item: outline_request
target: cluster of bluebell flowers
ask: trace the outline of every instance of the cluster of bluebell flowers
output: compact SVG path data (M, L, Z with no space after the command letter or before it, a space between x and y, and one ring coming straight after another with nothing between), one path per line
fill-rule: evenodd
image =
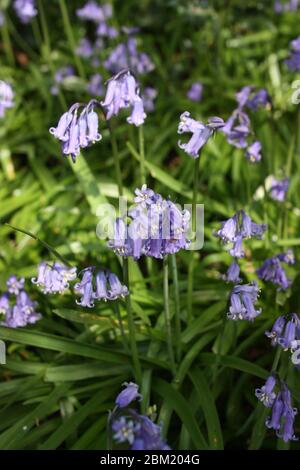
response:
M180 115L180 121L178 127L178 134L189 133L193 135L187 143L178 142L179 147L185 151L188 155L195 159L199 157L199 152L216 130L220 129L224 126L224 122L221 118L217 117L212 117L208 119L208 123L205 124L190 117L190 113L186 111Z
M270 99L266 89L261 89L256 92L255 93L252 86L245 86L236 94L236 98L238 106L237 107L226 122L224 127L222 128L222 132L226 135L228 143L237 148L245 149L246 153L246 158L251 162L257 162L261 160L261 143L257 140L249 139L253 133L251 127L251 121L249 116L246 111L247 108L255 112L261 107L266 108L270 106Z
M297 357L300 353L300 319L296 313L292 313L287 315L278 317L274 323L271 330L265 332L266 336L271 339L271 345L281 347L285 351L289 351L293 355L295 352ZM294 365L299 368L300 361Z
M39 264L38 269L38 274L36 278L32 278L32 283L40 287L42 291L46 294L51 294L62 293L66 291L70 286L70 282L76 279L77 273L77 267L68 267L58 262L54 262L51 266L51 264L44 261Z
M11 275L6 283L7 291L0 296L0 318L3 317L3 318L0 324L12 328L17 328L26 326L28 324L35 324L42 316L36 311L37 303L31 300L25 289L25 278L18 278L14 275Z
M226 244L232 243L233 247L230 249L230 253L233 257L237 258L241 258L245 256L245 253L243 247L243 240L245 239L256 238L261 239L266 229L267 228L265 224L258 224L253 221L250 216L246 214L244 210L241 210L233 216L227 220L223 222L221 228L217 232L213 233L219 238Z
M135 189L136 196L134 200L135 204L131 209L128 214L130 221L126 223L123 218L118 218L115 223L114 228L114 237L109 241L108 245L117 255L138 259L143 255L160 259L165 255L175 253L182 249L186 249L189 245L187 234L189 227L190 215L189 211L182 210L171 201L162 198L162 196L143 185L141 189Z
M86 105L76 103L70 107L70 109L62 115L56 127L52 127L49 129L50 133L62 143L62 151L64 155L70 155L73 162L76 162L76 158L80 153L80 148L85 148L96 142L100 141L102 137L98 130L99 123L98 119L98 115L95 110L95 107L99 106L99 102L93 99Z
M294 12L298 9L300 1L298 0L284 0L284 2L281 1L283 0L275 0L274 5L274 11L279 14L281 13L288 12Z
M258 277L263 280L272 282L275 285L279 286L279 290L286 290L291 284L291 280L287 276L284 267L283 268L282 263L289 265L294 264L295 260L294 255L292 250L289 250L285 253L281 253L274 256L270 258L266 259L262 266L257 270Z
M162 437L162 427L154 422L153 417L141 414L135 409L128 407L135 400L142 400L142 397L138 391L138 386L134 383L125 383L125 389L121 391L117 397L115 403L116 405L109 417L109 425L115 442L119 444L129 444L131 450L170 450L170 448Z
M4 117L6 110L7 109L13 107L14 103L13 101L14 97L14 93L11 87L8 83L1 80L0 81L0 118Z
M276 435L285 442L292 440L298 440L294 432L294 420L298 410L292 406L291 394L285 382L281 380L277 379L275 375L270 375L267 379L265 384L259 389L255 389L255 394L265 407L271 409L271 415L266 420L266 425L269 429L273 429L276 431Z
M109 80L107 84L107 88L105 97L101 104L104 108L106 113L106 119L109 119L113 116L118 115L121 109L131 108L131 113L127 120L127 122L138 127L144 123L146 116L144 109L143 101L140 95L139 88L135 78L128 69L120 72Z
M128 287L122 284L116 274L113 273L108 270L96 270L95 267L88 267L81 272L82 278L80 282L76 283L74 287L75 293L81 295L81 299L76 301L76 303L81 306L90 308L94 307L94 301L100 301L115 300L119 298L123 298L129 294Z

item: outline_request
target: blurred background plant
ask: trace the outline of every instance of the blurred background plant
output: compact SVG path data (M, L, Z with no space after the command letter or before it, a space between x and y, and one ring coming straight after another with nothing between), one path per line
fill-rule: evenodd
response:
M99 304L91 311L75 305L72 292L68 291L61 296L46 296L30 283L41 260L51 258L46 247L25 234L13 230L7 223L33 233L60 253L71 265L83 268L89 266L107 267L121 277L121 262L96 235L98 204L118 201L118 185L108 131L101 116L102 142L85 150L75 164L65 157L48 131L74 102L86 102L95 96L103 100L105 82L113 74L129 66L137 76L148 116L144 127L147 181L149 187L180 204L191 202L194 162L177 146L177 127L180 114L187 109L194 118L205 122L209 116L220 116L226 121L236 107L236 93L244 86L267 89L272 105L250 114L254 134L261 143L261 162L253 163L246 160L244 150L228 144L224 134L210 139L202 153L199 165L198 202L205 204L205 244L201 252L180 251L170 266L170 316L179 310L182 332L173 339L176 352L176 375L171 374L164 325L161 261L152 261L150 278L145 260L129 263L131 297L142 369L142 412L147 413L150 405L156 404L168 443L172 449L300 448L298 443L285 443L265 428L254 391L269 376L275 353L263 332L270 329L278 316L300 310L297 288L299 277L300 158L299 107L292 103L293 84L300 75L285 64L291 53L290 42L297 37L300 12L291 8L280 10L274 1L113 0L102 18L88 17L82 1L38 0L30 7L18 6L18 2L1 0L0 79L11 86L13 104L0 120L0 290L4 293L9 275L15 274L26 279L26 287L43 318L34 325L18 329L0 327L0 338L7 342L7 364L0 367L0 449L105 449L107 444L107 414L123 382L133 380L130 356L123 348L116 303L127 335L128 327L124 301ZM267 259L293 248L296 263L286 268L292 284L284 291L260 280L262 313L253 323L229 321L226 316L231 288L221 277L230 266L231 256L213 234L220 224L242 208L256 221L269 226L263 240L253 240L247 244L245 258L240 261L241 275L246 283L257 279L256 271ZM139 147L138 132L123 119L114 123L119 146L124 192L132 201L134 188L140 187L139 151L133 156L130 149ZM282 353L277 373L289 384L296 405L300 398L299 372L291 365L287 353ZM278 201L269 190L272 176L278 179L290 179L286 197Z

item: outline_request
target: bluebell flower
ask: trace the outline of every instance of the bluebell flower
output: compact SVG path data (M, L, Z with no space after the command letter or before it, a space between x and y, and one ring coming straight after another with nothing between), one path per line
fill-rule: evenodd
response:
M261 159L261 144L259 141L255 141L247 148L246 153L246 157L250 162L255 163L260 161Z
M131 382L129 383L125 383L126 387L116 398L116 407L109 417L109 422L114 433L113 436L114 440L118 443L122 443L129 442L131 450L169 450L169 447L162 437L162 426L154 423L148 416L139 414L135 409L127 407L137 399L141 400L142 398L138 391L138 386ZM126 417L121 415L123 408L126 415Z
M250 120L247 114L239 108L237 108L225 123L224 127L220 130L226 135L228 143L238 148L246 148L248 144L247 139L251 132L250 125Z
M18 278L17 276L13 275L11 275L6 282L6 285L8 289L8 292L15 295L18 295L20 291L24 289L25 279L23 278Z
M122 298L128 295L129 292L127 286L121 284L121 283L119 279L116 274L109 272L107 274L107 278L109 286L108 294L110 300L114 300L118 298Z
M289 57L285 62L285 63L291 71L299 71L300 69L300 36L290 42L291 52L291 53Z
M193 82L191 86L187 93L187 97L192 101L196 102L200 102L202 98L203 89L203 85L199 82Z
M119 393L115 401L116 405L120 408L124 408L128 406L130 404L136 399L141 400L142 398L141 394L139 393L139 389L138 385L132 382L128 383L126 381L123 385L126 387Z
M0 10L0 27L2 27L5 23L5 17L3 11Z
M240 268L236 261L232 262L228 269L226 274L222 276L222 279L228 282L238 283L242 281L241 280L239 276L240 274Z
M266 423L267 427L276 431L276 435L281 438L286 442L297 439L294 433L294 420L297 413L297 409L292 407L291 396L290 392L286 384L281 380L281 391L277 395L272 408L272 412L271 416L267 418Z
M273 346L277 346L275 345L279 344L279 340L282 336L286 324L286 320L284 316L279 316L276 320L272 327L271 331L266 331L265 334L267 337L271 339L271 345Z
M123 416L118 419L114 420L112 424L112 429L114 432L113 439L118 443L122 443L127 442L131 445L135 442L135 435L138 431L140 427L140 423L135 423L132 419L127 419Z
M38 13L35 4L35 0L15 0L14 3L14 8L17 15L21 22L25 24L29 23L37 14Z
M138 52L136 39L133 37L129 37L127 42L118 44L111 52L107 59L104 62L104 67L112 73L116 74L125 69L129 69L133 71L136 75L142 75L151 72L155 67L149 56L145 52L140 53Z
M257 224L242 210L226 221L222 223L221 228L213 234L218 237L225 243L233 243L232 249L230 249L230 253L233 257L240 258L244 256L244 252L242 244L243 239L254 238L261 238L264 232L267 228L265 224Z
M109 80L104 101L101 102L102 106L106 109L106 119L110 119L113 115L118 115L121 109L132 107L132 113L128 121L138 126L144 122L145 115L143 111L143 104L141 99L140 99L136 81L133 75L128 70L124 70L113 77Z
M90 40L84 37L85 38L81 38L79 43L77 47L76 48L76 52L79 56L84 58L88 58L92 57L94 53L94 49L93 45Z
M94 267L87 267L82 272L82 280L74 286L75 293L82 295L80 299L75 302L81 306L90 308L94 307L94 300L102 300L106 301L125 297L129 292L127 287L121 283L116 275L106 270L97 270L96 272Z
M276 378L272 375L267 378L265 385L263 385L260 389L256 389L255 392L255 396L262 402L265 407L270 408L273 406L276 396L276 392L275 394L274 389L276 385Z
M254 280L251 284L241 285L236 285L232 290L230 296L230 304L229 311L227 314L228 318L232 320L243 320L252 321L261 313L261 309L255 309L255 304L258 298L259 290L256 282Z
M9 313L10 309L9 293L6 292L0 296L0 315L4 315L5 316Z
M270 197L274 200L281 202L285 200L286 196L289 186L289 178L286 178L279 180L273 177L272 178L271 183L269 191Z
M139 415L139 426L138 430L135 435L135 439L131 450L170 450L170 448L167 444L162 438L162 427L156 424L148 417L143 415Z
M38 269L38 274L37 278L32 278L32 282L40 287L44 293L62 293L66 291L69 287L69 283L75 279L76 277L77 268L69 268L65 266L60 263L56 262L51 266L45 262L40 262Z
M90 267L83 270L82 280L78 283L75 284L74 289L75 292L81 295L81 299L76 301L77 304L83 306L81 307L86 307L90 308L94 307L94 303L95 293L93 289L93 268Z
M286 253L282 253L267 259L263 264L257 271L259 278L263 280L272 282L274 285L278 285L281 290L286 290L291 284L291 280L287 278L286 273L282 265L282 262L289 264L294 264L294 258L293 253L291 250Z
M14 93L10 85L4 81L0 80L0 118L4 117L6 110L7 109L13 107L14 105L13 98L14 100Z
M250 97L248 98L247 103L246 102L248 108L255 112L256 111L261 107L264 108L269 108L271 105L271 99L266 89L262 88L255 93Z
M8 311L5 318L4 325L5 325L11 328L17 328L26 326L28 324L33 324L37 322L41 317L40 313L36 312L37 303L32 301L31 300L28 295L25 291L20 291L17 296L15 305Z
M283 4L282 1L283 0L275 0L274 5L274 11L277 13L281 13L288 12L288 11L292 12L297 10L299 6L299 0L285 0Z
M102 81L102 75L101 77L100 73L95 73L95 74L91 76L88 84L87 89L90 94L94 96L102 96L104 93L104 89Z
M79 116L78 115L78 111L81 106L79 103L74 104L67 112L62 115L58 123L57 127L52 127L48 130L53 136L62 142L62 152L66 155L70 155L74 163L76 162L76 158L80 153L80 149L91 145L101 140L102 137L98 130L98 116L94 109L98 105L97 101L93 99L84 107Z
M118 32L117 29L112 26L107 24L105 21L102 21L98 23L96 33L98 36L105 37L112 39L116 38L118 36Z
M75 71L73 67L71 66L65 66L67 67L62 67L58 69L55 73L54 80L55 84L51 87L50 91L52 95L56 95L58 94L60 85L63 84L64 80L70 77L74 77L75 75Z
M175 253L182 249L186 249L190 243L187 237L190 221L190 215L188 211L182 210L168 200L163 200L161 196L155 193L145 185L140 189L136 189L136 204L131 210L128 215L130 219L127 225L122 219L117 219L114 226L114 238L108 242L108 246L121 256L130 256L138 260L143 255L161 259L165 255L171 253Z
M178 127L178 134L187 133L192 133L192 137L190 139L187 143L181 143L181 141L178 142L179 147L185 151L189 155L194 159L199 157L199 152L213 134L215 130L219 129L223 127L224 123L222 119L217 117L211 118L208 120L208 124L204 124L191 118L189 112L183 112L180 117L180 121Z
M107 4L101 6L96 3L95 1L91 0L89 0L84 6L76 11L77 16L81 19L91 21L97 23L105 21L106 19L111 17L112 15L112 9L111 5Z
M158 92L157 94L157 90L151 87L145 87L141 95L142 101L143 99L144 107L145 111L149 112L153 112L154 110L154 100L156 99Z

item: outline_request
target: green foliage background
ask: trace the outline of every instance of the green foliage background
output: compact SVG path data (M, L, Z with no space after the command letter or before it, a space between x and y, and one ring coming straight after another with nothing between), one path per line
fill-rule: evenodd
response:
M221 134L207 144L200 161L199 202L205 203L205 246L199 253L181 252L177 256L182 334L173 341L183 351L174 379L170 371L163 318L162 263L153 262L152 276L148 279L145 261L130 264L132 300L143 372L144 411L155 403L169 443L173 449L272 448L290 448L264 428L264 410L257 403L253 390L262 384L271 368L274 352L264 334L280 313L300 312L298 291L299 275L300 153L299 106L291 104L292 84L299 76L288 71L283 62L288 54L289 42L299 34L300 13L274 14L272 1L251 1L115 0L115 25L139 25L139 47L150 55L157 68L141 82L158 90L155 112L149 114L144 127L148 178L148 186L182 204L190 202L193 182L193 161L177 147L177 127L180 114L186 109L199 120L215 115L227 118L235 106L235 93L243 86L249 84L267 88L273 99L273 111L263 110L252 116L255 132L263 146L261 163L250 165L241 151L229 146ZM116 317L111 304L100 304L91 312L75 305L72 293L61 296L45 296L29 283L39 262L50 257L45 247L22 233L16 233L7 223L36 234L80 269L95 264L108 267L121 276L120 260L96 237L97 207L100 202L116 202L118 193L108 132L104 129L102 142L86 150L75 165L62 157L59 146L48 131L69 104L90 99L85 91L86 79L93 71L89 63L74 57L60 7L64 2L38 0L39 14L31 25L21 25L6 1L8 29L2 27L0 78L10 82L16 94L15 105L0 122L0 289L4 291L6 278L12 273L26 277L31 296L38 301L43 318L34 326L16 330L0 327L0 338L7 343L7 365L0 367L0 449L105 449L107 414L122 383L133 379L130 355L123 351ZM296 263L291 269L292 287L284 294L263 283L260 302L263 312L253 324L226 320L229 286L219 278L230 264L230 257L212 234L220 222L244 207L256 222L268 222L268 231L264 241L249 241L241 272L245 280L255 279L255 270L265 258L291 247L296 253ZM128 141L138 149L137 132L122 118L117 121L116 131L121 154L122 173L127 195L132 198L134 189L139 186L139 166L126 145ZM286 204L279 204L267 198L255 200L253 196L269 174L291 176L291 182ZM50 94L54 71L68 63L77 67L78 78L65 83L58 98ZM288 379L296 405L300 397L300 373L291 366L287 353L282 353L279 372ZM84 35L86 26L76 18L75 11L82 1L67 2L75 44ZM195 79L204 83L204 96L200 104L190 102L185 96L189 86ZM175 312L174 285L171 266L171 315ZM188 304L192 305L192 318L187 321ZM126 323L125 306L120 302L121 312ZM45 34L45 20L49 35Z

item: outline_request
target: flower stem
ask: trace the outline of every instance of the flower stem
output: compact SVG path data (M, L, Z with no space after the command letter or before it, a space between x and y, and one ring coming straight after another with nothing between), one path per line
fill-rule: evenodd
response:
M114 128L110 121L108 121L108 126L109 130L112 149L113 156L114 160L115 169L117 182L118 187L119 197L123 195L123 191L122 178L119 154L116 137L115 135Z
M176 371L175 361L174 357L173 348L172 335L171 322L169 304L169 284L168 273L169 269L168 264L168 255L166 255L163 260L163 275L164 297L164 310L165 322L167 338L168 351L169 355L171 369L173 374L175 375Z
M142 377L141 366L138 354L138 350L137 346L135 326L133 316L131 304L131 297L130 292L126 297L126 304L127 316L129 331L130 341L130 345L133 362L135 377L136 383L141 384ZM123 261L123 272L124 282L130 291L129 269L128 264L128 258L124 256Z
M194 178L193 189L192 210L192 225L193 235L195 238L196 232L196 224L197 204L198 187L199 179L199 172L200 154L199 157L195 159L194 166Z
M1 31L2 39L4 47L8 62L11 66L15 66L15 59L11 42L8 28L6 15L5 14L4 21L4 22L1 28Z
M187 322L189 325L193 317L193 311L192 313L193 307L193 298L194 270L195 260L193 251L191 251L190 254L190 260L188 268L188 280L187 301Z
M122 339L123 345L125 352L129 353L128 344L127 346L126 336L123 323L121 313L120 315L120 310L118 302L114 302L114 310L118 321Z
M76 52L76 45L71 25L69 16L68 11L65 0L59 0L59 3L61 11L63 22L67 36L70 48L74 57L74 61L78 70L79 74L81 78L86 79L86 77L85 72L80 59L77 53Z
M144 134L143 125L140 125L138 129L139 135L139 144L140 164L141 182L141 186L146 183L146 179L145 162L145 151L144 138Z
M275 354L271 370L272 373L276 372L277 370L281 355L282 350L281 347L278 346Z
M176 354L177 362L179 363L181 359L181 341L180 343L181 335L181 328L180 311L181 313L180 304L180 299L178 279L178 272L177 265L176 254L171 254L172 274L174 290L175 310L175 325L176 347Z

